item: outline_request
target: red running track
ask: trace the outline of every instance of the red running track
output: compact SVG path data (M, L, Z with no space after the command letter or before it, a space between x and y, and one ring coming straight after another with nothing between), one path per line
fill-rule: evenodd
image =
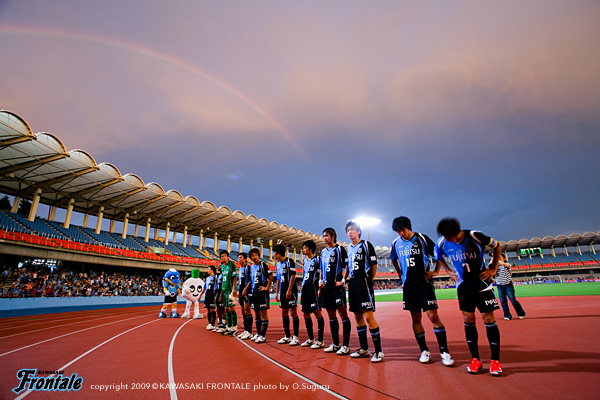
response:
M600 393L600 346L595 338L600 328L600 297L596 296L569 297L520 298L528 316L525 320L498 321L501 334L501 358L504 376L494 378L488 374L489 350L482 320L478 319L479 341L485 371L475 377L465 372L469 356L465 341L461 314L455 300L440 301L440 315L446 326L450 351L456 361L455 366L448 369L441 362L431 324L425 320L427 340L432 353L432 364L425 365L418 363L419 351L412 333L410 315L401 309L401 303L378 303L376 317L380 325L385 359L381 364L371 364L369 359L352 359L305 348L277 344L276 340L283 336L279 307L271 307L267 343L257 344L205 331L206 320L157 319L159 307L143 307L63 313L1 319L0 332L0 399L66 399L83 397L87 399L132 399L265 398L289 395L301 399L329 398L392 399L522 398L551 400L568 398L597 399ZM10 390L18 386L17 372L22 369L62 370L67 377L74 373L83 379L81 391L49 392L24 391L17 395ZM358 347L358 339L353 325L351 349ZM325 342L329 344L329 330L326 322ZM301 321L301 341L307 338ZM169 387L169 382L175 383L175 389Z

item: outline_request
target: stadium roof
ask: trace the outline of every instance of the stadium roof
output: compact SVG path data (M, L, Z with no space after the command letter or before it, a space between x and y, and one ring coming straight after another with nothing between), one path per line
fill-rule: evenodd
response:
M516 252L521 249L536 248L548 249L553 248L571 247L587 245L600 244L600 233L587 232L582 235L575 233L568 236L563 235L559 235L555 237L547 236L542 239L536 237L531 239L511 240L507 242L503 241L500 241L503 251L508 252ZM382 247L375 247L378 256L384 258L389 257L391 248L386 246Z
M246 215L240 211L233 211L223 205L219 207L208 201L201 201L193 196L184 196L176 190L165 190L157 182L146 183L136 174L121 174L117 167L109 163L97 163L90 154L82 150L67 151L62 142L50 132L34 134L25 120L10 111L0 110L0 192L18 197L31 199L37 190L41 188L40 203L66 209L72 198L75 211L86 214L98 214L102 206L105 219L122 220L129 214L129 222L145 225L149 217L151 227L166 229L166 223L170 221L170 230L180 232L187 226L189 234L198 235L202 229L204 235L211 237L217 232L220 240L227 240L228 234L233 242L242 237L245 243L258 238L270 239L299 248L306 239L319 239L318 235L251 215Z

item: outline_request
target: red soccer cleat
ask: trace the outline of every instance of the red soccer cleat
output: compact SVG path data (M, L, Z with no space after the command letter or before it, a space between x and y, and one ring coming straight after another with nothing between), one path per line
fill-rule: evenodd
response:
M472 358L470 364L467 368L467 371L472 374L476 374L482 370L483 366L482 367L482 362L476 358Z
M489 373L494 376L498 376L501 375L503 371L498 360L491 360L490 368Z

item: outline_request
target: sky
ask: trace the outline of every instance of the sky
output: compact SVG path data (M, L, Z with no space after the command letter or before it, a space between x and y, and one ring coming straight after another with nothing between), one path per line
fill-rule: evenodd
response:
M0 108L12 111L27 121L34 132L51 132L70 149L86 150L99 162L113 163L122 174L135 173L142 179L199 199L317 234L330 225L345 242L344 227L347 220L361 216L380 218L382 223L369 229L373 244L388 247L397 234L390 229L393 218L404 215L412 219L413 229L437 239L436 224L444 217L457 217L464 228L476 229L502 241L600 231L600 156L600 1L328 1L124 1L0 0Z

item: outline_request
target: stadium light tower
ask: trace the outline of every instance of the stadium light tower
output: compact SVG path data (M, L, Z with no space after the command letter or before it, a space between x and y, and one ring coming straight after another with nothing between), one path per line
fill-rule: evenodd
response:
M381 221L381 220L377 218L367 217L358 217L354 219L363 229L366 227L368 232L368 239L372 244L371 240L370 227L378 225Z

